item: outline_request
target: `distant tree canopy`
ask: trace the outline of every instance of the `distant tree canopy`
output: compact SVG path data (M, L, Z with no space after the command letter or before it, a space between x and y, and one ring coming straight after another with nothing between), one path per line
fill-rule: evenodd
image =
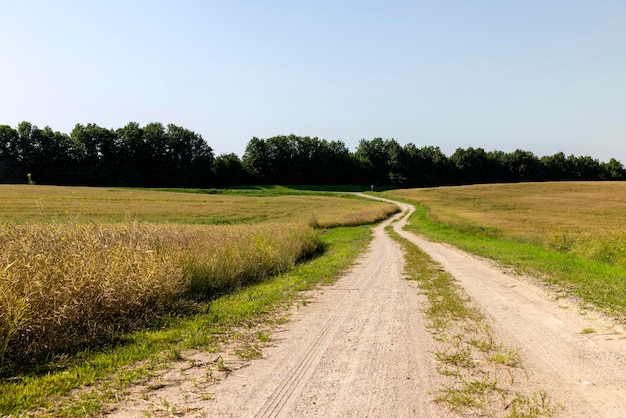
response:
M34 181L44 184L137 186L144 187L209 187L212 182L213 151L200 135L172 124L165 127L160 123L151 123L143 127L133 122L117 130L103 128L93 124L77 124L69 135L53 131L48 127L40 129L27 122L21 122L15 130L7 125L0 126L0 182L23 182L27 173L32 173Z
M401 187L417 187L505 182L587 180L626 180L626 171L621 163L613 158L606 164L587 156L567 156L561 152L551 156L537 157L533 153L519 149L509 153L473 148L459 148L448 157L436 146L401 145L395 139L362 139L354 153L343 142L292 135L250 140L242 158L232 153L215 156L212 149L199 134L172 124L151 123L142 127L133 121L118 129L107 129L94 124L77 124L69 134L53 131L49 126L42 129L23 121L16 128L0 124L0 183L25 183L30 172L34 181L41 184L153 187L223 187L252 184L348 185L353 184Z

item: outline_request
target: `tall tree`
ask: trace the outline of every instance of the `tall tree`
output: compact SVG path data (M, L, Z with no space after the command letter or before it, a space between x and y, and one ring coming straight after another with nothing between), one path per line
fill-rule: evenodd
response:
M365 139L361 140L355 153L355 157L359 161L362 170L363 180L372 184L388 184L388 179L387 175L388 173L389 155L385 141L381 138L375 138L369 141Z
M250 182L250 178L243 165L239 157L233 153L226 154L221 154L216 157L213 166L213 174L217 187L225 187L245 184Z
M466 149L459 148L449 157L449 161L455 169L455 174L456 182L463 184L472 184L493 181L493 177L491 163L484 149L480 148L474 148L470 147Z
M268 182L270 174L271 168L270 156L268 147L265 141L254 136L248 143L242 159L242 163L247 172L252 176L257 184L262 184Z
M510 181L539 181L543 180L544 176L543 170L538 158L531 152L518 149L513 152L506 155L506 161L508 166L508 170L510 174Z
M17 130L7 125L0 125L0 182L12 183L20 181L20 171L17 159L14 153L15 144L20 139Z
M611 158L608 163L604 163L604 168L606 173L605 178L607 180L626 180L626 170L621 162L620 162L614 158Z

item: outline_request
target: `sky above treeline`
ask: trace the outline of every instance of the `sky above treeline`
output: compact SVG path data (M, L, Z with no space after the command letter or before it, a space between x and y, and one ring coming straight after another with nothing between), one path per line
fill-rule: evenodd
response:
M168 1L0 0L0 124L15 126L23 120L69 134L76 123L95 123L106 128L119 128L134 120L142 125L152 122L173 123L201 134L217 154L234 152L241 157L250 138L293 134L342 141L354 151L360 139L393 138L402 144L434 145L450 156L458 146L510 152L520 148L542 156L557 153L588 155L605 162L614 157L626 165L626 0L578 0L306 1Z

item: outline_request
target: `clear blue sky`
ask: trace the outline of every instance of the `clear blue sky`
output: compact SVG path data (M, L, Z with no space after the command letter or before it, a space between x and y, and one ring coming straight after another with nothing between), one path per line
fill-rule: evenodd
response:
M402 144L437 145L449 156L458 147L478 147L509 152L521 148L542 156L559 152L591 156L605 162L613 156L626 165L626 0L323 1L237 1L0 0L0 123L15 126L23 120L69 133L76 123L93 123L110 128L123 127L128 121L174 123L201 134L217 154L233 152L242 156L249 139L290 133L342 141L353 151L361 138L394 138Z

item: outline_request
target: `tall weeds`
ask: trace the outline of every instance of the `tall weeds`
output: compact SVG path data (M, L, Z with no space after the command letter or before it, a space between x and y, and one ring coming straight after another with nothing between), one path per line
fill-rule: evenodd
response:
M0 225L0 360L6 365L42 360L56 354L72 352L82 347L106 344L120 337L122 333L148 324L160 315L179 306L181 301L192 299L208 299L220 292L245 285L291 267L300 258L317 250L319 244L315 230L304 224L278 224L218 226L192 226L128 223L79 225L57 224Z

